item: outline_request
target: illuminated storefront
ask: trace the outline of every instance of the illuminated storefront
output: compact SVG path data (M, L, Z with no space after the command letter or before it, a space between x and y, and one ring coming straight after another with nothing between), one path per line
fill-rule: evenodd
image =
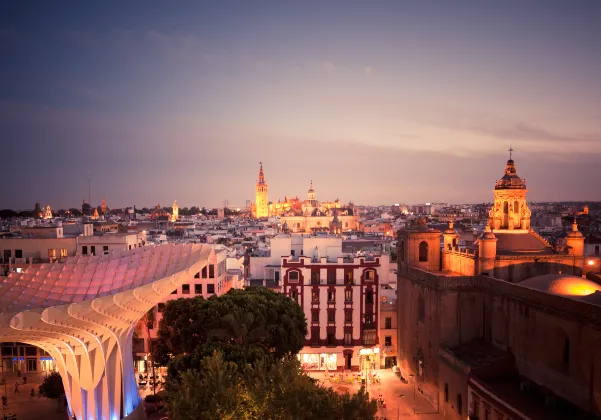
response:
M298 355L301 365L304 370L319 370L323 371L328 370L334 371L337 370L338 353L303 353Z

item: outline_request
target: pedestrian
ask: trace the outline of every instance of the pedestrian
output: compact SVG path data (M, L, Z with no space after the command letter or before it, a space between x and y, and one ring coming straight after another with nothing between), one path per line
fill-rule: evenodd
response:
M15 384L14 391L14 393L17 394L19 393L19 386L17 381Z

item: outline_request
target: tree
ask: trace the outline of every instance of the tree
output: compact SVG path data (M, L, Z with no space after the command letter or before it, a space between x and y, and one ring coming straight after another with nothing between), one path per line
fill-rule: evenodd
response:
M90 204L85 202L82 205L82 214L85 215L92 215L92 208Z
M2 209L4 210L0 210L0 218L4 219L13 218L18 216L18 213L10 209Z
M220 352L216 352L212 355L204 358L195 367L180 374L177 381L169 381L167 392L167 400L172 420L190 420L200 418L243 419L263 419L272 420L285 418L304 420L319 418L327 418L347 420L374 419L377 411L377 403L369 398L363 390L353 395L340 395L331 389L319 385L302 371L296 357L287 357L277 360L263 358L254 365L245 367L226 360Z
M64 389L62 379L58 372L53 372L46 376L39 388L39 394L47 398L52 399L56 399L58 404L59 412L60 410L60 398L64 393Z
M156 386L155 365L154 361L152 344L153 340L151 339L150 330L153 329L156 322L156 307L153 306L144 316L141 321L146 329L148 340L148 356L152 368L153 386L153 394L156 394Z
M83 214L82 213L79 209L74 208L70 208L69 211L70 214L74 217L79 217Z
M166 353L176 356L185 353L190 355L196 352L198 359L211 354L214 349L226 347L232 351L234 346L242 347L235 352L246 355L253 354L259 355L263 353L276 358L298 353L303 346L307 330L306 320L303 311L296 302L284 295L261 287L252 287L245 290L232 289L224 295L212 297L206 300L199 296L189 299L180 299L168 302L164 311L158 334L158 343L162 353L157 355L159 360L164 361L169 359ZM226 357L233 353L225 352Z

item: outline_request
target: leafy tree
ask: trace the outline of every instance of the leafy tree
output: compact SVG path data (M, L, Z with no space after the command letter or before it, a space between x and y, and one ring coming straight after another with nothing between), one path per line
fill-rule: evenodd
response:
M82 210L81 210L83 215L92 215L92 208L90 204L85 202L82 205Z
M27 218L36 217L36 215L31 211L22 211L18 213L19 218L20 217Z
M195 215L200 213L202 211L196 206L192 206L189 210L189 215Z
M83 214L82 213L79 209L74 208L70 208L69 211L70 214L75 217L79 217Z
M4 210L0 210L0 218L5 219L16 217L18 216L18 213L10 209L2 209Z
M65 393L61 376L58 372L53 372L46 376L39 388L39 394L47 398L57 400L58 406L59 411L60 409L60 397Z
M231 290L223 296L215 296L207 300L199 296L189 299L180 299L168 302L164 311L158 334L158 360L164 361L169 358L166 353L173 355L200 353L196 356L210 355L214 349L222 347L242 347L236 352L248 355L249 352L259 355L263 353L278 358L291 354L296 354L302 348L307 332L306 320L303 312L298 304L286 296L261 287L252 287L245 290Z
M195 369L190 369L180 374L178 380L168 382L167 399L172 419L183 420L202 418L243 419L306 419L327 418L347 420L374 419L378 408L375 400L370 400L364 390L352 395L340 395L331 389L319 385L311 378L302 372L298 360L294 357L287 357L274 361L265 357L252 366L241 367L232 362L228 362L219 351L213 355L203 358Z

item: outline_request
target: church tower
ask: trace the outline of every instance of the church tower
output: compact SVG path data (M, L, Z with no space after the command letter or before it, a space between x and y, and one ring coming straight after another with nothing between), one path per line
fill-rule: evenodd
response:
M102 197L101 206L101 210L102 214L106 214L107 212L107 207L106 202L104 196Z
M256 198L253 215L256 218L263 218L269 216L268 197L268 185L265 181L264 173L262 165L262 162L260 162L259 180L256 184Z
M513 149L509 148L510 158L507 162L504 176L496 182L494 193L494 203L492 208L489 212L489 225L493 230L512 230L517 229L526 230L530 230L530 222L531 212L527 205L526 197L527 193L526 182L518 176L512 156Z
M176 200L175 199L172 208L172 222L176 222L179 218L179 207Z
M308 202L310 206L314 208L317 207L317 203L315 190L313 188L312 181L311 179L310 188L308 191Z

